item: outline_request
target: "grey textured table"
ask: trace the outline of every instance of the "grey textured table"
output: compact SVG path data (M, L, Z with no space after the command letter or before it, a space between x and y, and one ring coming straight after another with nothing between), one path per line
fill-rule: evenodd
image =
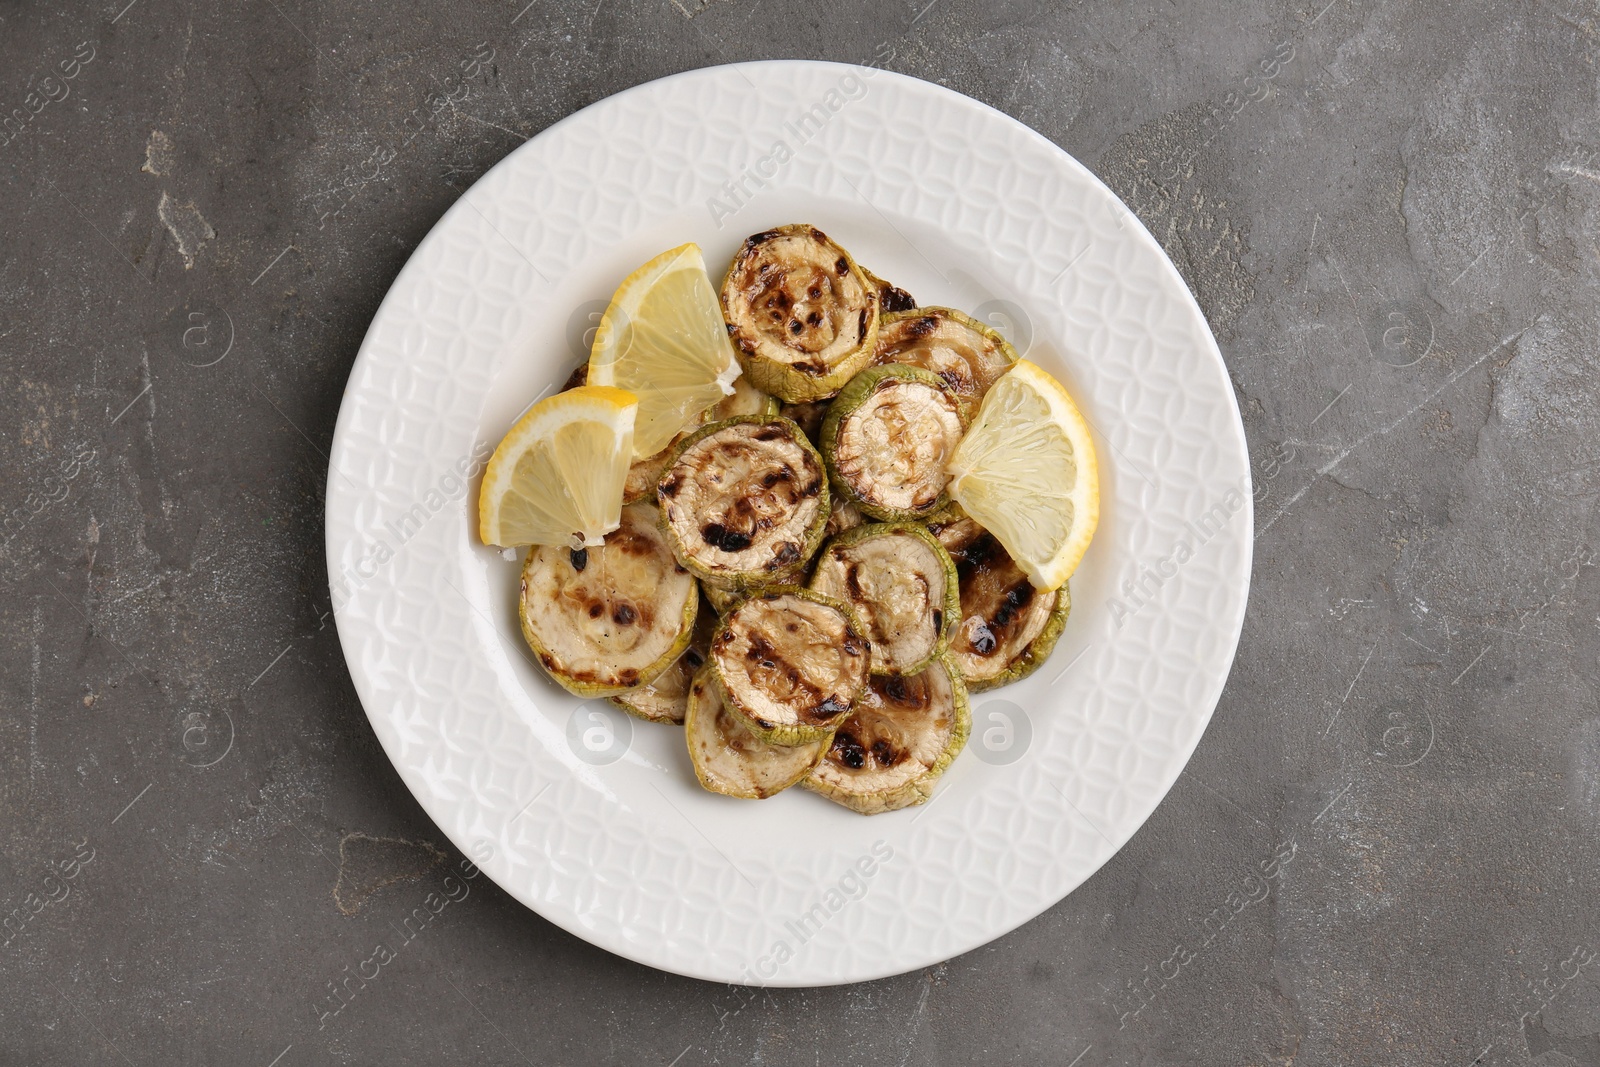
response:
M1600 8L1592 1L1051 4L1034 0L807 5L776 0L380 5L354 0L116 1L0 7L0 301L3 623L0 813L0 1063L42 1063L947 1064L1600 1064L1600 915L1594 907L1600 784L1597 365ZM931 970L855 987L750 993L650 972L564 934L477 878L367 981L349 981L460 860L395 777L356 701L330 621L320 517L328 447L345 377L380 297L419 240L468 184L526 138L585 104L644 80L716 62L792 55L880 63L970 93L1028 123L1098 171L1168 247L1213 325L1235 382L1257 470L1257 543L1251 605L1232 678L1191 766L1134 841L1074 895L1010 936ZM465 57L493 54L437 116L426 103ZM1268 890L1249 875L1277 862Z

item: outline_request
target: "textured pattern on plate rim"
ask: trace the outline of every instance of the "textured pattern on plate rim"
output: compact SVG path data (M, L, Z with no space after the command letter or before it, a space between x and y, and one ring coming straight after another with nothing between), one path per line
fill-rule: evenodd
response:
M344 655L374 730L405 782L440 828L515 898L589 942L651 966L712 980L799 986L865 980L929 965L993 940L1053 905L1102 865L1142 824L1182 770L1220 697L1243 622L1253 538L1248 459L1234 395L1215 343L1183 281L1145 230L1087 170L1033 131L978 102L913 78L834 64L774 61L687 72L610 97L551 127L500 162L433 229L388 292L356 359L338 419L327 492L327 547ZM1032 747L1009 767L959 758L931 805L866 820L805 795L717 808L657 738L607 768L580 762L564 740L570 698L528 677L509 616L490 588L495 560L472 535L473 493L446 495L455 461L496 440L503 427L480 424L516 340L567 319L550 280L674 215L708 226L705 206L743 162L761 159L796 116L852 75L869 81L775 174L735 224L828 206L949 235L1034 316L1034 359L1065 375L1101 440L1104 519L1074 586L1074 615L1052 661L1027 682L974 699L975 739L990 698L1031 709ZM1137 611L1113 613L1109 600L1150 570ZM1166 572L1178 541L1201 542L1192 560ZM409 514L422 520L398 545L384 535Z

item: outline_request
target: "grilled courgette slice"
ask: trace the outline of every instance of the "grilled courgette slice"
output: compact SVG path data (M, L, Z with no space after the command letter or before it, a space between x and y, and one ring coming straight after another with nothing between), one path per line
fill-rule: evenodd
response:
M790 403L824 398L834 394L873 358L879 319L879 290L843 248L814 226L796 223L750 236L736 254L722 288L722 303L730 334L746 374L754 386Z
M612 703L637 718L656 723L680 725L684 722L688 695L692 679L708 659L710 642L719 616L714 612L703 608L698 611L690 642L679 657L652 681L609 698Z
M1071 606L1067 586L1048 592L1037 590L994 537L970 518L930 528L953 560L959 579L961 615L950 641L950 656L972 693L995 688L1028 676L1049 656L1063 631Z
M765 799L805 779L816 767L827 747L827 738L796 746L774 745L762 740L751 730L742 716L729 707L716 683L712 668L708 665L695 676L687 693L686 739L695 774L706 790L743 799Z
M1015 349L996 331L959 311L942 307L926 307L883 316L874 357L874 364L904 364L921 367L938 375L957 400L964 424L971 422L990 386L1019 359Z
M848 712L867 682L871 661L871 643L846 603L799 587L780 587L748 596L723 617L712 640L710 661L723 697L760 739L776 745L800 745L825 739Z
M658 483L657 494L667 538L679 560L693 573L726 589L744 590L788 580L800 574L821 540L830 510L829 492L820 455L795 424L784 418L753 415L734 418L702 428L682 441Z
M862 814L877 814L923 803L930 798L936 781L964 747L971 731L968 695L959 673L945 656L938 657L917 675L874 677L849 716L837 729L825 755L803 786Z
M866 514L884 521L924 518L946 504L947 462L961 440L964 427L955 398L931 371L899 364L870 368L855 377L830 407L820 432L821 448L834 488Z
M579 696L608 696L653 681L679 657L690 641L700 599L693 576L677 562L661 530L656 507L635 504L622 508L620 528L606 535L603 545L581 551L557 546L534 546L522 570L519 610L523 635L540 663L557 683Z
M871 644L873 674L916 675L945 650L961 609L956 567L943 547L927 530L911 522L861 525L837 536L824 545L814 569L809 588L848 603L864 627Z

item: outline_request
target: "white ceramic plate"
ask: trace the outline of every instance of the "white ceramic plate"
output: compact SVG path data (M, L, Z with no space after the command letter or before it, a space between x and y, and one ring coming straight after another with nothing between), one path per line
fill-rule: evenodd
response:
M1082 165L1013 119L952 91L891 73L817 62L771 62L698 70L641 86L593 105L538 135L495 167L445 215L397 278L367 335L344 393L328 482L328 558L343 652L374 730L406 783L441 829L511 895L579 937L644 964L700 978L753 984L812 985L871 979L928 965L991 941L1044 911L1092 874L1137 830L1177 777L1206 726L1229 670L1246 604L1252 537L1248 460L1233 392L1212 336L1179 275L1138 221ZM559 690L534 667L514 619L517 564L475 540L476 470L533 398L561 386L615 284L654 253L694 239L712 265L727 263L744 235L794 220L818 224L871 269L929 303L977 311L1071 389L1098 435L1103 495L1100 531L1070 586L1075 608L1055 655L1026 682L973 697L974 739L925 807L866 818L796 788L764 802L733 801L699 789L679 729L642 723Z

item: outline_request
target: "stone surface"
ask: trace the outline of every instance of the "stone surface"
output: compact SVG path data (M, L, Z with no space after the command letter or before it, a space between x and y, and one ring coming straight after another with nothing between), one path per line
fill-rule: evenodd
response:
M1589 3L1046 4L924 0L816 7L761 0L433 6L275 0L214 8L116 2L0 11L0 183L0 460L11 475L0 490L0 702L1 1063L578 1063L1589 1064L1600 1046L1600 916L1593 910L1600 800L1596 404L1600 9ZM1165 244L1209 315L1236 383L1256 465L1258 534L1252 603L1232 679L1193 763L1141 833L1079 892L1005 939L928 971L856 987L752 993L665 976L608 955L546 924L481 879L444 881L462 859L419 811L379 750L351 689L329 619L320 509L334 415L360 337L405 257L462 189L520 142L577 108L640 81L711 63L771 56L871 61L969 93L1025 121L1098 171ZM436 116L424 102L485 46L490 72Z

